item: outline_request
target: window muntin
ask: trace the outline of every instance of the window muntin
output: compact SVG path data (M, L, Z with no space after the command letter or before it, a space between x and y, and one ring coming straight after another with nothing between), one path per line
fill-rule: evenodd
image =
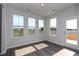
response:
M56 22L56 18L52 18L51 20L50 18L50 33L48 33L52 36L56 36L56 25L57 27Z
M77 45L77 19L69 19L71 20L67 20L66 23L66 39L67 43Z
M29 34L34 34L35 32L35 23L36 19L34 18L30 18L29 16L28 21L28 28Z
M73 19L71 20L67 20L66 25L66 29L69 30L77 30L77 19Z
M19 15L15 15L14 13L13 18L13 37L18 37L23 36L23 32L24 24L24 17Z
M43 32L44 30L44 20L39 19L39 32Z

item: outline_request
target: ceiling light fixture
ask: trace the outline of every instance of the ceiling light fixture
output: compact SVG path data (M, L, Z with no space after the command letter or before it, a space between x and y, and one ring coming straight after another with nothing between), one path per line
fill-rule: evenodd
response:
M44 5L42 2L41 6L43 7Z

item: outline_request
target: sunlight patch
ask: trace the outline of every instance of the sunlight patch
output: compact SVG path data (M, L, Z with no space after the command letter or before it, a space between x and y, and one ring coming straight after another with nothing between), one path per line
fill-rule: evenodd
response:
M72 51L64 48L65 49L63 49L59 51L55 54L52 56L72 56L76 53Z
M48 45L44 43L40 43L42 44L33 45L38 49L42 49L48 47Z
M28 46L30 47L27 47L20 49L15 50L15 55L18 56L22 56L33 52L36 51L35 48L32 47L32 46Z

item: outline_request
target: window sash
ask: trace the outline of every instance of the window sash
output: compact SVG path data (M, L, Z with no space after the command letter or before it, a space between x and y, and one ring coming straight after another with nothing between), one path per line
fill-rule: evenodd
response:
M55 28L56 28L57 25L55 24L57 23L56 18L52 18L51 20L50 18L50 27Z
M56 18L52 18L51 20L50 18L50 30L49 35L52 36L56 36L56 25L57 27L56 22L57 24Z
M28 28L33 28L31 27L35 28L35 20L37 19L33 18L28 18Z
M19 15L15 15L14 13L13 18L13 37L18 37L23 36L24 26L24 17Z
M36 19L34 18L29 17L28 20L28 31L30 35L36 34L35 33L35 31L36 27L35 29Z
M13 26L24 26L24 17L19 15L13 15Z
M39 20L39 28L44 28L44 20Z
M23 36L23 30L25 29L21 28L13 28L13 35L14 37Z

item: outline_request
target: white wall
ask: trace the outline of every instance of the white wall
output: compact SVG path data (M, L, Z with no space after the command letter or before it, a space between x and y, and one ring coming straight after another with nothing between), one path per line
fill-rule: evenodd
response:
M28 30L27 32L28 26L27 27L28 22L27 24L28 21L27 20L28 16L35 17L36 19L36 24L38 24L38 19L43 17L33 14L29 13L25 11L16 9L11 7L3 8L3 18L2 23L3 21L2 28L3 26L2 31L3 29L2 33L3 31L2 36L3 34L2 39L2 53L6 52L6 49L19 46L28 44L41 41L46 40L51 42L56 43L60 45L66 46L79 50L79 39L78 39L77 39L78 41L78 46L67 44L65 38L66 40L65 34L64 36L66 19L70 19L75 18L79 19L79 6L77 5L70 7L63 10L57 13L46 18L47 19L43 21L45 21L45 30L43 34L39 34L38 29L38 25L36 25L36 34L32 36L30 35L28 35ZM24 30L24 36L19 38L12 38L12 15L14 14L23 15L24 17L24 23L25 21ZM57 18L57 34L56 32L57 36L56 37L52 36L49 36L48 32L49 34L49 19L55 17ZM79 34L79 30L79 29L78 30L77 35L78 33ZM78 23L79 24L79 21L78 19ZM79 27L79 25L78 25L78 29ZM79 36L79 35L78 35L78 38L79 38Z
M78 24L79 24L79 17L78 19L79 16L79 7L76 3L76 5L72 6L61 11L55 14L48 17L47 20L47 34L48 32L49 33L49 30L48 31L49 27L49 19L55 17L57 18L57 30L56 37L54 36L49 36L49 34L48 35L48 37L47 41L49 41L63 46L71 47L71 48L79 50L79 43L78 44L77 46L75 45L70 44L66 43L66 35L64 34L66 25L66 20L69 19L77 18L78 20ZM78 31L76 34L78 34L77 37L78 35L77 41L79 42L79 38L78 40L79 36L79 30ZM78 29L79 29L79 25L78 25Z
M41 33L39 34L39 31L38 31L38 25L37 24L38 24L38 20L44 17L38 16L40 16L26 12L22 10L19 10L15 8L12 8L12 7L6 7L3 9L3 39L2 39L3 41L2 41L2 53L6 52L6 51L8 48L13 48L13 47L22 46L22 45L30 44L31 43L42 41L45 40L45 30L44 33L41 34ZM24 16L24 21L25 23L24 23L24 36L23 37L18 37L18 38L12 38L12 24L13 22L12 21L14 20L12 19L13 14L23 15ZM29 35L27 30L28 30L28 23L27 22L28 22L28 16L36 18L36 32L35 35ZM4 16L4 15L6 15ZM7 16L5 17L5 16Z
M2 50L1 48L1 54L5 53L6 51L6 47L5 49L6 42L5 37L6 39L5 35L5 31L6 27L5 29L6 25L5 27L6 23L6 19L5 21L6 17L6 9L3 5L2 10L2 41L1 46Z

